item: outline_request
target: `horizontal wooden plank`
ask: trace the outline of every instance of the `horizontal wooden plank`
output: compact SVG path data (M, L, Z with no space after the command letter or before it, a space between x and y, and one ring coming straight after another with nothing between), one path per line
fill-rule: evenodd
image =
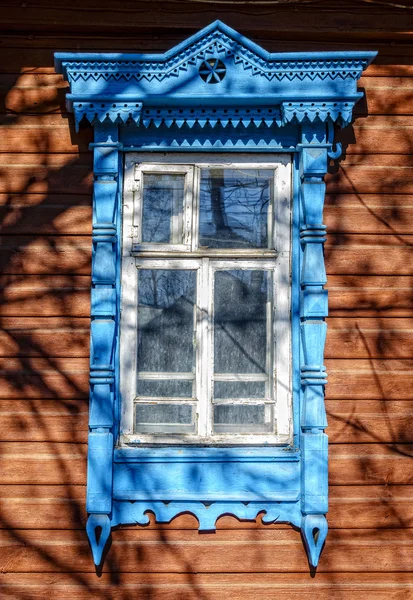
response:
M383 275L413 275L413 235L370 235L348 234L332 234L328 236L325 248L326 269L328 274L334 275L338 274Z
M3 273L18 274L62 274L85 275L90 273L91 247L91 240L89 236L56 236L5 236L1 238L2 252L0 259L0 266Z
M75 132L74 120L73 115L61 114L42 115L29 117L12 114L2 115L0 122L0 152L9 152L48 153L54 152L75 154L79 152L88 152L89 144L93 138L93 128L83 128L79 134ZM40 122L36 126L34 119Z
M328 193L365 194L390 194L396 192L403 194L408 194L412 193L413 187L413 167L408 164L400 165L400 163L407 162L404 155L394 155L385 154L381 155L352 155L350 159L354 160L357 156L358 161L357 164L349 162L350 156L345 163L341 163L338 173L326 175L327 189ZM367 164L374 162L383 162L387 160L396 164L385 166L378 164ZM365 164L361 164L364 160Z
M5 485L0 488L0 508L1 512L0 529L83 529L87 518L85 506L85 487L80 485ZM379 529L413 527L413 504L411 500L413 490L411 486L374 486L330 486L329 495L329 511L328 515L329 529ZM281 524L263 524L260 516L254 521L241 521L231 516L222 516L216 523L218 530L253 529L279 529ZM151 513L149 529L172 530L193 530L198 528L198 521L193 515L185 514L174 519L169 523L157 523ZM290 528L287 523L281 528Z
M88 382L89 362L87 358L0 358L0 396L4 398L37 398L82 399L87 396L89 388Z
M113 532L110 554L103 571L113 573L121 571L152 573L161 570L165 573L212 573L297 572L308 573L308 565L299 532L289 529L218 531L213 534L200 535L197 531L158 531L139 528L132 530L120 530ZM411 563L413 556L413 540L410 531L406 530L331 530L328 537L317 572L400 572L411 573ZM3 530L0 534L1 556L1 567L4 572L19 573L94 572L85 533L79 531L20 531L13 534Z
M0 523L0 529L84 529L87 518L85 502L86 486L66 485L29 485L4 485L0 487L0 509L2 517Z
M0 442L2 479L4 485L26 484L28 480L33 484L55 485L64 484L84 485L86 466L86 445L70 443L46 442ZM329 468L331 485L413 485L413 474L410 467L413 450L413 444L371 444L339 444L330 446L330 463Z
M88 317L90 313L90 277L74 275L48 276L27 275L29 276L11 275L7 276L3 275L0 279L0 316L48 316L63 316Z
M17 235L21 234L40 235L48 234L61 235L69 234L80 235L90 235L92 227L92 210L91 206L78 206L66 205L62 203L55 205L50 204L44 205L40 203L36 205L23 205L23 204L5 207L0 207L0 218L2 235Z
M337 599L344 600L408 600L413 593L413 579L410 573L338 573L332 574L318 573L315 578L308 573L258 573L214 574L194 573L173 574L143 573L117 573L115 582L113 574L105 573L98 577L93 573L76 573L71 574L49 573L46 579L43 573L18 574L4 573L0 581L0 587L3 597L8 599L41 600L49 596L65 600L88 600L92 597L97 600L129 600L133 595L152 600L242 600L248 598L259 598L263 600L274 600L276 596L286 597L290 600L310 599L325 600Z
M88 318L73 318L15 317L3 317L1 321L0 338L0 356L16 356L85 357L89 357L89 333L90 323Z
M40 211L49 207L51 211L59 207L63 213L63 210L79 208L90 208L92 204L92 194L83 195L71 194L62 194L58 193L54 194L44 193L23 193L0 193L0 210L8 209L13 210L32 208Z
M64 484L84 485L86 480L86 462L87 444L49 442L45 443L25 442L0 442L1 453L0 462L2 473L2 484L25 484L29 481L33 484L55 485Z
M75 194L90 194L92 190L92 184L93 180L91 163L92 159L92 153L88 152L80 155L52 154L0 154L0 193L10 194L15 193L24 193L37 194L52 193Z
M405 116L388 114L382 115L375 115L370 113L366 116L356 118L352 126L344 128L337 133L336 139L346 145L346 155L374 153L372 154L409 154L412 152L413 140L413 120L411 115ZM410 84L413 79L407 78L403 78L404 82ZM376 79L371 78L372 85L376 82ZM371 92L368 87L367 92L368 98ZM383 136L384 136L387 143L383 144ZM370 85L370 78L367 84Z
M408 276L377 276L329 275L327 286L329 293L329 315L337 317L373 317L377 316L406 317L413 316L413 304L412 300L413 278Z
M0 399L0 416L2 424L0 432L0 441L45 442L71 442L86 443L88 431L88 399L84 398L75 400L64 399L54 400L34 399L10 400Z
M343 194L339 195L327 194L324 213L324 220L328 228L328 233L339 233L354 234L358 233L369 234L410 234L413 230L413 203L412 196L389 194Z
M413 360L409 359L327 359L325 363L328 371L328 385L326 389L327 398L336 400L350 398L364 400L413 400Z
M413 474L408 467L413 455L413 444L357 444L331 444L329 450L329 485L409 485L413 484Z
M325 354L326 358L411 358L413 354L413 320L400 318L359 318L355 317L350 319L346 318L329 318L327 340Z
M364 400L346 399L344 400L327 400L326 405L328 424L327 433L331 443L393 443L413 443L413 404L411 400L406 401L396 400L392 401L374 400Z
M77 17L77 9L59 1L55 4L49 1L40 3L35 2L21 9L20 5L13 0L6 0L0 14L4 24L3 31L38 31L110 33L120 30L127 33L156 28L176 29L186 36L207 25L219 15L223 21L246 35L252 31L260 32L274 29L281 36L292 33L308 32L325 34L334 33L347 38L352 35L356 38L365 36L388 40L409 38L406 28L406 11L400 6L392 4L391 7L362 5L355 9L353 3L322 3L315 12L311 6L301 3L299 20L291 18L291 10L286 1L268 6L254 3L253 7L244 4L242 12L237 5L220 3L219 13L215 4L192 3L184 2L160 3L140 2L138 7L130 2L115 3L103 10L99 10L99 6L95 0L90 0L83 8L81 21ZM383 28L384 21L389 23L389 28ZM156 10L152 10L155 3Z

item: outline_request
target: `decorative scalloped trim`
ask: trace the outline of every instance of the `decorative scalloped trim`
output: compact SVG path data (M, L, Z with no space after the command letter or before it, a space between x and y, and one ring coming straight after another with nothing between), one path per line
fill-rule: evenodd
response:
M107 120L113 123L125 123L130 120L137 124L139 123L142 107L142 102L73 102L73 110L75 114L76 129L78 130L81 120L86 119L89 124L93 125L97 123L102 123Z
M269 127L274 125L282 126L281 111L276 108L225 108L221 107L214 109L191 109L187 108L179 109L169 109L145 108L142 112L141 123L144 127L148 127L153 124L157 127L164 126L168 128L175 125L179 128L185 125L191 128L198 124L202 129L206 125L213 127L218 124L225 127L229 124L235 127L241 124L246 127L252 124L259 127L263 123Z
M313 123L317 119L324 122L329 121L343 125L343 126L351 122L352 114L352 110L354 106L354 102L349 101L341 102L313 102L283 102L281 106L283 123L286 124L295 120L301 124L306 119Z
M111 527L121 524L132 523L142 525L149 525L150 519L147 513L150 512L154 514L157 522L162 523L168 523L181 514L190 513L199 520L199 531L215 531L218 518L224 515L230 515L242 520L254 521L261 512L265 513L262 518L263 523L268 524L276 522L288 522L298 527L301 526L302 515L299 501L295 502L215 502L211 503L193 502L172 502L166 503L157 501L153 502L145 501L130 502L126 501L115 501L111 521Z

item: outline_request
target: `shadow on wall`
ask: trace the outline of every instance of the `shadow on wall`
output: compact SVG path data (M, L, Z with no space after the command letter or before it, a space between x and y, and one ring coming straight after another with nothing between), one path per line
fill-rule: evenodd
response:
M144 599L160 598L168 585L168 597L181 600L217 598L217 586L237 581L247 595L236 575L225 580L205 573L253 572L249 580L257 585L254 573L299 572L310 582L306 560L296 532L283 526L242 523L228 516L220 519L216 534L199 535L195 518L185 514L170 525L123 529L114 533L115 543L107 558L101 582L97 582L84 528L86 519L84 500L87 431L92 163L90 128L75 134L73 120L64 113L65 82L49 67L32 69L13 77L3 76L7 89L3 99L0 173L1 249L0 342L3 482L1 522L7 547L1 562L4 574L19 574L15 598L32 598L24 583L46 586L47 573L65 573L59 598L73 598L73 589L82 589L84 597L133 599L138 591ZM379 529L411 527L413 515L405 499L409 489L398 487L412 482L410 461L413 425L412 400L412 265L413 119L402 111L413 102L409 89L401 96L388 91L403 84L403 77L380 77L376 88L375 78L364 77L370 106L367 120L365 107L350 126L337 135L348 146L345 160L333 166L327 179L326 220L330 231L326 249L331 307L326 355L330 382L326 392L330 425L331 489L330 536L319 567L319 574L341 569L338 558L347 540L363 539L382 548L387 534L379 534ZM409 570L404 553L393 548L388 570ZM376 571L377 553L363 563L366 571ZM123 588L122 597L116 590L128 573L132 588ZM352 546L354 562L360 553ZM364 530L350 535L345 529ZM383 548L383 561L390 555Z

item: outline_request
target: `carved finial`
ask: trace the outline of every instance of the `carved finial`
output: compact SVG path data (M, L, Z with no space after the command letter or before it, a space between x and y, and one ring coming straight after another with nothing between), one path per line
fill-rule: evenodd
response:
M103 551L110 536L111 528L110 520L108 515L91 514L88 519L86 526L86 530L90 543L95 565L98 566L101 564L102 560Z
M322 548L326 538L328 530L328 526L327 521L324 515L304 515L302 522L302 533L307 552L310 565L314 567L317 567Z

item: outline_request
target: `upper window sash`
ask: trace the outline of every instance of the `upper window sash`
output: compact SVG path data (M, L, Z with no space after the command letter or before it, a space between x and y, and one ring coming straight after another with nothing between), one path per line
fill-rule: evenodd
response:
M267 155L246 159L245 155L236 155L227 162L222 161L222 157L217 157L194 155L172 155L167 162L168 157L159 156L155 163L145 162L145 156L131 154L126 167L125 190L132 192L132 197L124 208L124 226L129 227L129 235L131 239L131 252L154 254L165 253L177 255L190 252L204 256L270 256L277 252L290 250L290 172L290 157L286 155L277 156L277 161ZM207 169L215 171L222 169L242 171L261 170L274 170L272 188L269 192L266 223L266 234L267 242L265 247L247 247L246 242L237 247L232 243L227 247L206 247L200 245L200 210L201 176ZM148 193L145 199L145 183L148 189L151 175L156 177L169 176L182 176L184 183L182 187L182 201L178 210L172 206L174 199L167 199L163 206L159 206L158 213L154 218L161 219L162 211L169 216L169 226L162 221L163 237L168 231L169 241L162 240L158 242L148 242L145 238L145 200L148 207L150 200Z

